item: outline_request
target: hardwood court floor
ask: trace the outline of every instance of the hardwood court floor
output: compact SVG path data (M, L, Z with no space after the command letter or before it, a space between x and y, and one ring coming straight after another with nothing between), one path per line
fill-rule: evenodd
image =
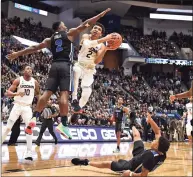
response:
M13 147L8 147L5 145L2 146L2 176L121 176L115 173L108 169L98 169L93 167L87 166L73 166L70 162L71 159L75 157L86 158L96 161L105 161L123 159L130 159L132 150L133 143L121 143L121 154L115 156L112 152L116 145L115 143L103 144L94 144L82 143L80 144L60 144L56 145L50 144L43 144L39 147L32 146L34 150L33 156L35 161L31 164L24 164L23 160L26 146L25 144L19 144L19 146ZM169 151L167 154L167 159L164 164L160 167L154 172L148 176L192 176L192 146L186 143L172 143ZM148 148L150 144L146 142L145 146Z

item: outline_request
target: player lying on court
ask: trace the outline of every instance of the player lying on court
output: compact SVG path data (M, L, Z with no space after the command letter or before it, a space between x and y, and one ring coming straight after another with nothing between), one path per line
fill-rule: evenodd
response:
M170 145L169 141L165 138L161 136L161 133L159 128L155 122L153 120L150 113L148 113L147 116L147 121L151 126L155 134L156 140L154 140L151 144L151 149L147 150L145 150L144 145L141 139L139 131L133 126L132 129L133 133L134 143L133 151L132 152L133 156L134 157L129 160L123 160L121 159L117 161L112 161L94 162L90 161L87 159L82 160L78 158L75 158L71 160L72 164L77 165L83 165L87 166L88 165L99 168L107 168L113 170L111 171L119 172L123 173L122 176L147 176L149 172L152 172L164 162L166 158L166 153L169 149Z
M96 23L93 27L90 32L90 34L84 34L82 37L80 44L80 48L78 56L78 61L73 68L74 76L74 90L72 94L72 105L74 109L74 113L82 113L82 109L87 103L92 92L92 87L91 89L92 84L94 81L94 75L96 72L95 66L102 61L103 58L105 54L108 50L115 50L119 47L122 42L122 38L119 34L115 33L110 34L103 38L101 38L104 33L105 33L105 29L103 25L99 23ZM82 92L81 97L79 101L77 99L77 94L79 82L79 79L81 79L81 84ZM105 43L103 42L107 42L107 46L103 44Z
M55 22L52 27L54 31L54 33L51 37L44 40L39 44L29 47L25 49L8 55L7 58L11 60L23 55L27 55L35 52L40 50L44 48L49 48L53 54L53 58L51 68L49 72L48 77L46 84L46 89L43 94L38 101L36 108L33 114L33 117L30 122L25 131L25 132L32 135L32 130L36 125L36 119L40 117L40 114L44 107L46 106L47 102L53 93L55 93L59 86L60 92L60 99L59 103L61 122L56 128L56 132L57 131L64 136L69 139L73 138L72 137L69 130L68 125L68 117L67 119L68 111L68 100L69 94L72 90L72 79L73 77L71 69L72 69L73 57L73 43L75 39L80 33L91 25L93 25L108 12L111 10L110 7L96 16L87 20L75 28L72 28L68 30L64 23L60 21L61 22Z
M10 113L5 130L2 134L2 143L3 143L6 137L11 130L14 124L21 115L24 121L26 126L28 126L32 116L32 108L31 108L34 97L36 95L38 100L40 96L39 84L32 76L32 68L28 65L24 67L23 72L23 76L19 77L20 78L15 79L10 87L6 92L5 95L9 97L14 97L14 105ZM32 135L26 134L27 150L26 156L25 160L33 160L32 155ZM17 91L17 92L14 91L18 90Z

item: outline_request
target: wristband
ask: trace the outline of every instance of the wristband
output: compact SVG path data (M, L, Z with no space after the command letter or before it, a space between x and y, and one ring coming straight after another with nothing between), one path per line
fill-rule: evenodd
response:
M130 176L133 176L133 172L130 172Z

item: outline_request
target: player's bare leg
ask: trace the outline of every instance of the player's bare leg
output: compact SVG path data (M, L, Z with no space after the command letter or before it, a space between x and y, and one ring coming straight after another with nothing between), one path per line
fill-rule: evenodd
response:
M67 118L68 112L68 101L69 95L68 91L61 91L60 94L59 108L60 108L61 123L56 127L56 131L63 135L64 136L69 139L73 139L72 138L70 134L68 126L67 128L68 122L68 116Z

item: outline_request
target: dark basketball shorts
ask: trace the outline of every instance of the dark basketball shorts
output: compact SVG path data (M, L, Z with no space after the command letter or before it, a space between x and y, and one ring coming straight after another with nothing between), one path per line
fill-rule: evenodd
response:
M114 160L111 164L111 170L116 172L120 172L120 173L125 171L128 170L133 170L132 167L132 163L130 159L129 161L120 159L121 160L115 161ZM132 150L133 157L140 155L144 152L145 149L144 146L143 142L140 140L136 141L134 143L133 152Z
M59 86L60 91L68 91L72 92L73 90L73 75L72 64L68 62L62 61L57 61L59 62L54 62L52 63L50 71L48 77L46 85L46 90L49 90L53 92L54 94L57 90Z
M122 129L122 122L116 122L115 127L115 131L116 133L120 131L121 133Z

